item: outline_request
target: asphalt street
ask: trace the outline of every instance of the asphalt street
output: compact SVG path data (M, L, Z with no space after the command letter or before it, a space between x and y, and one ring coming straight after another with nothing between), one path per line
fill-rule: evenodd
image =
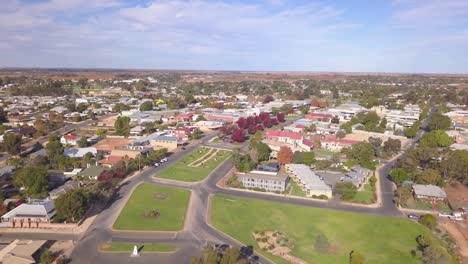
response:
M152 177L159 171L169 166L200 145L233 149L233 147L228 147L223 143L209 142L215 135L214 133L187 146L182 150L171 155L166 163L156 168L150 168L124 181L109 204L96 218L87 231L80 235L64 235L53 233L47 234L25 233L10 233L0 234L4 238L52 239L56 240L69 239L75 241L75 248L72 254L72 263L102 263L106 262L119 263L147 263L151 262L164 263L190 263L191 259L199 254L202 247L208 243L225 243L233 245L243 246L212 227L207 222L209 198L214 194L222 194L248 198L265 200L274 202L292 204L318 208L397 217L402 215L393 202L394 194L394 187L388 176L396 161L389 162L380 168L380 180L382 195L382 206L377 208L358 206L332 201L325 202L284 196L270 195L263 193L247 192L239 190L221 188L216 185L233 167L232 161L227 160L220 165L203 181L196 183L189 183L173 181ZM178 232L156 232L116 231L112 230L112 225L134 189L140 184L145 182L192 190L192 192L184 229ZM130 257L130 253L103 253L98 250L100 244L109 242L150 243L169 243L177 245L177 251L173 253L144 253L139 257ZM413 141L411 147L414 147L424 131L420 130L417 137ZM265 259L260 259L260 263L271 263ZM244 149L248 147L246 143L238 147ZM429 118L427 118L422 126L427 126ZM405 158L403 154L400 158ZM431 114L435 111L434 107Z

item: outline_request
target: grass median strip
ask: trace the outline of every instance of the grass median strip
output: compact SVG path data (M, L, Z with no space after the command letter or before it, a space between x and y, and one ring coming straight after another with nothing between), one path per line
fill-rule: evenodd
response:
M183 229L183 227L186 213L190 196L190 191L152 184L141 184L135 189L127 203L121 212L113 226L114 229L119 230L176 231Z
M439 243L426 228L407 219L355 213L306 207L230 196L218 195L213 196L211 216L212 222L215 227L245 244L254 246L255 250L268 257L276 263L289 263L280 255L273 255L275 248L271 245L262 244L262 239L254 236L266 236L270 233L279 232L286 238L289 255L310 263L348 263L350 251L355 250L363 254L367 263L391 264L396 263L422 263L419 259L411 255L411 250L417 249L416 237L421 234L432 238L433 243ZM260 250L259 246L265 248Z
M111 242L113 243L108 243L100 245L100 250L106 252L133 252L134 246L136 245L140 253L156 253L173 252L176 250L176 246L172 244L149 243L140 244L136 243L129 243L115 242Z
M189 182L193 182L200 181L207 177L214 169L231 155L231 151L223 150L219 150L203 147L201 147L194 150L188 154L178 161L173 164L169 167L161 171L156 177L180 181ZM217 155L212 155L215 151ZM201 160L198 160L203 157L205 157ZM194 161L197 161L194 165Z

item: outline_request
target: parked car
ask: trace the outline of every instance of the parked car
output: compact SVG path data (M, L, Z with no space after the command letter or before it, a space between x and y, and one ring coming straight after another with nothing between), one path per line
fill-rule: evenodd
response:
M160 162L162 162L162 163L167 161L167 158L163 158L163 160L162 158Z
M158 167L160 164L156 162L155 164L154 162L154 167Z
M452 215L445 213L439 213L439 215L437 216L442 217L449 217Z
M419 219L419 216L414 214L409 214L408 217L410 219Z
M449 219L457 221L463 221L463 218L459 216L453 216L452 215L448 216Z

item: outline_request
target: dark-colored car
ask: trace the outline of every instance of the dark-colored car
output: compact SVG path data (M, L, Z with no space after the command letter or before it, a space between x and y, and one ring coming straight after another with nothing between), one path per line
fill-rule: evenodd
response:
M408 214L408 218L411 219L419 219L419 216L414 214Z

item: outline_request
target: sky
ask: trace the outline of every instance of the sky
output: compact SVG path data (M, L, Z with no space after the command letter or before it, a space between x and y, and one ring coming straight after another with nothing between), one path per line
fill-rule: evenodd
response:
M39 67L161 69L272 71L379 72L440 73L468 73L468 0L317 0L292 1L282 0L214 0L174 1L154 0L1 0L0 17L0 67Z

